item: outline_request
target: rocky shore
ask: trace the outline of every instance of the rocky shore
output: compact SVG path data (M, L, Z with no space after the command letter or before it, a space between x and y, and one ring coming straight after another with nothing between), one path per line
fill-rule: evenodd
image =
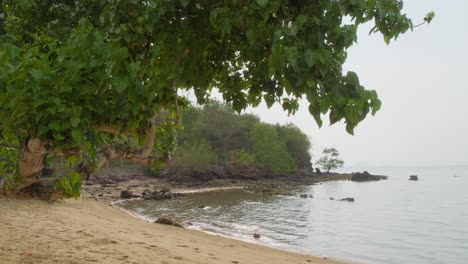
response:
M238 188L251 192L267 195L293 195L294 191L300 190L303 187L330 181L374 181L388 179L384 176L372 175L368 172L347 174L335 173L300 173L288 175L274 174L269 174L264 172L248 169L247 172L237 169L237 172L228 172L223 174L218 172L208 172L204 177L190 175L171 177L170 175L156 176L139 175L109 176L101 175L85 182L83 189L86 199L91 199L109 202L121 199L139 198L149 200L157 200L177 198L191 192Z

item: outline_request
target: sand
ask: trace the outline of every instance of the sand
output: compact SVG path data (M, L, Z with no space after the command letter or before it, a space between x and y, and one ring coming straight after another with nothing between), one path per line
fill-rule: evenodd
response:
M110 263L215 263L247 263L251 264L260 263L320 263L327 264L343 262L284 251L208 234L198 231L157 224L149 223L131 216L102 202L92 201L87 199L67 200L60 203L49 204L41 201L25 200L10 200L0 198L0 263L4 264L11 263Z

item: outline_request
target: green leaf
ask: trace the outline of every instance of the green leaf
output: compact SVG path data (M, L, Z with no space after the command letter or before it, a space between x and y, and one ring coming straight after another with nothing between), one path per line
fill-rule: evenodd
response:
M122 93L128 86L129 85L127 79L119 76L115 77L114 78L113 83L112 81L113 87L118 93Z
M312 115L316 122L320 129L323 123L321 119L320 111L320 107L318 107L315 105L311 103L309 106L309 113Z
M41 71L37 69L33 69L29 71L31 72L30 73L33 78L37 80L46 79L47 79L45 74Z
M80 117L74 116L70 118L72 127L75 127L81 122Z
M252 45L255 43L255 32L253 28L249 28L246 33L248 42L251 46Z
M381 100L377 99L376 98L373 102L372 107L372 113L371 113L373 116L377 113L376 112L380 110L382 102L381 104Z
M298 51L297 47L295 46L291 47L284 47L284 52L285 50L286 57L289 63L295 68L297 67Z
M350 135L354 135L354 126L348 123L346 125L346 130Z
M309 68L313 68L311 67L314 66L317 60L317 58L314 53L311 49L307 49L304 54L304 57L305 61Z
M83 139L82 134L82 130L78 128L74 128L73 130L72 128L72 138L77 142L82 142Z
M269 0L256 0L256 3L262 7L264 7L268 4Z
M191 0L179 0L183 8L185 8L189 4Z

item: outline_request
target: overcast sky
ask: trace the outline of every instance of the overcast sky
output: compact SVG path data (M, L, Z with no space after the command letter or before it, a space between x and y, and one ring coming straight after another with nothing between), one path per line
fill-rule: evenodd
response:
M384 43L381 34L368 35L371 26L363 26L359 32L358 44L349 50L349 54L345 69L355 71L360 77L361 82L366 88L376 90L383 103L381 109L374 118L370 116L357 127L354 137L347 134L343 124L336 124L330 127L326 121L320 130L307 110L307 103L303 102L300 111L294 116L289 117L277 106L267 109L264 105L247 111L258 115L264 121L271 123L280 123L293 122L310 136L313 146L313 161L317 160L324 147L334 147L338 149L347 166L360 165L370 166L393 165L397 166L416 165L468 165L468 92L466 78L468 79L468 24L465 14L468 10L468 0L405 0L405 12L417 23L423 19L426 13L432 10L437 14L431 25L425 25L403 35L388 46Z

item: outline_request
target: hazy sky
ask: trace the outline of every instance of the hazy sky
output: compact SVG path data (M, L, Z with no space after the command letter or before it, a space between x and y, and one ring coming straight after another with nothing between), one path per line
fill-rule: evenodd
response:
M357 127L354 137L347 134L343 124L336 124L330 127L326 121L320 130L307 110L307 103L303 102L300 111L294 116L288 117L277 105L268 110L265 105L246 111L257 114L262 120L272 123L293 122L310 136L313 146L313 161L317 160L324 147L336 147L340 152L347 165L452 165L461 164L468 165L468 92L466 78L468 79L468 22L465 15L468 10L468 0L405 0L405 12L418 24L428 11L434 10L437 15L430 25L425 25L403 35L396 41L387 46L380 34L368 35L371 26L363 26L359 32L358 44L349 50L349 54L345 69L357 72L363 85L369 89L376 89L383 103L382 108L374 117L370 116Z

